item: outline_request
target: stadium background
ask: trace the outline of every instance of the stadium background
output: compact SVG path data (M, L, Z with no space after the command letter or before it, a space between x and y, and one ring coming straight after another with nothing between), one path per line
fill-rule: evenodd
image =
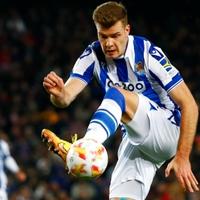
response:
M37 3L30 1L23 2L7 0L0 0L0 75L0 132L5 133L8 137L13 155L28 176L26 183L18 183L8 171L9 180L8 191L10 200L108 200L108 189L111 172L116 161L116 155L117 147L120 141L120 133L109 139L106 144L110 157L109 166L104 175L97 180L85 181L77 180L67 174L60 159L48 151L40 138L40 131L45 127L55 131L60 137L70 140L73 133L79 133L80 137L84 134L89 119L101 100L101 94L95 82L82 93L69 108L63 109L54 108L49 101L49 97L45 92L42 86L43 77L51 70L55 70L66 80L74 63L87 44L96 39L96 33L91 17L93 9L102 1L81 1L75 0L69 3L65 1L51 1ZM132 1L122 1L127 7L133 34L145 36L163 49L173 64L180 70L196 99L200 103L200 69L200 36L200 20L195 2L187 0L180 1L156 1L152 2ZM164 179L164 166L158 172L155 178L147 200L200 200L200 193L191 194L184 192L177 183L173 174L169 179ZM194 171L200 182L200 134L199 126L191 158Z

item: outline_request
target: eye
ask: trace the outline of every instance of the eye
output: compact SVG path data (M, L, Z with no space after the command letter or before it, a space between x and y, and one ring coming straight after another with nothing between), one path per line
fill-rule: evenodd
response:
M119 33L115 33L117 34L113 34L112 37L112 38L116 38L115 39L119 37L120 37L121 34Z
M100 37L103 39L107 39L107 36L103 35Z
M99 38L102 39L107 39L107 36L103 34L99 34Z

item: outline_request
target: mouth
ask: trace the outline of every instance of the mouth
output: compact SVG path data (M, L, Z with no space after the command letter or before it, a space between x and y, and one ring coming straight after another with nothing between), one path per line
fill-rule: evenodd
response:
M106 50L106 54L108 55L112 55L116 53L116 50Z

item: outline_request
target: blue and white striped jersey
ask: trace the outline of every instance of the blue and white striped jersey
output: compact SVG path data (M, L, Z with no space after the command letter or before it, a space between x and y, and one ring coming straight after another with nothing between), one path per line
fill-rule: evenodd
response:
M176 124L179 124L180 116L179 110L177 106L168 95L169 91L170 91L183 80L179 72L170 62L167 57L160 48L155 45L145 38L137 36L129 35L128 44L126 50L125 55L117 59L109 59L105 57L101 49L99 41L96 41L89 45L78 59L75 64L71 73L71 77L76 77L88 83L95 77L105 92L111 87L115 85L123 88L127 90L136 92L141 93L147 97L155 102L162 107L171 110L174 115L176 115Z
M7 178L5 169L7 169L14 173L16 173L19 169L19 168L16 162L12 156L11 156L9 147L7 143L3 140L0 139L0 190L6 190L7 186Z

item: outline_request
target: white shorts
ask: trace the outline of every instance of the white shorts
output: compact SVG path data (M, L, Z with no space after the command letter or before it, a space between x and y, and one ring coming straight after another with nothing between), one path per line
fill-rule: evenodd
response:
M149 192L151 184L155 175L157 169L167 160L174 156L176 150L179 134L179 127L177 126L168 119L172 114L169 110L163 109L158 106L158 105L142 95L139 95L139 103L137 111L134 116L131 122L125 125L127 129L128 133L123 139L120 145L118 152L118 160L114 170L112 174L111 180L110 191L110 198L119 197L124 197L139 200L144 200Z

